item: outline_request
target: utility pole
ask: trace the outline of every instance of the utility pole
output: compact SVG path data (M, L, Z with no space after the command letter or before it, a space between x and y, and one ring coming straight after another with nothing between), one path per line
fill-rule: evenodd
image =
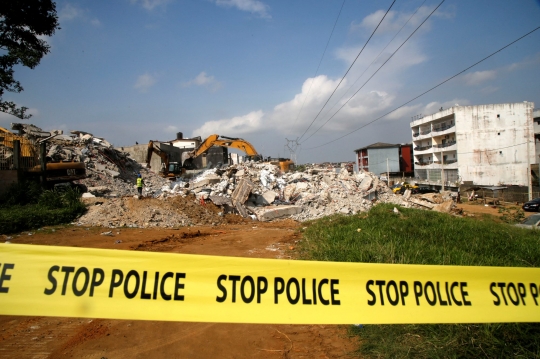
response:
M387 185L390 186L389 173L389 160L387 157Z
M296 154L298 146L299 146L298 139L298 138L294 140L290 140L286 138L287 144L284 146L289 150L290 156L290 160L294 162L295 166L297 163Z
M442 191L446 190L445 189L444 176L444 160L443 153L441 150L441 175Z
M533 194L531 169L530 146L531 139L535 141L534 135L534 131L533 112L532 103L524 101L526 108L527 116L526 114L527 120L526 134L527 144L527 155L526 153L527 161L527 170L528 192L528 199L529 201L533 199ZM533 152L535 152L534 147L533 148Z

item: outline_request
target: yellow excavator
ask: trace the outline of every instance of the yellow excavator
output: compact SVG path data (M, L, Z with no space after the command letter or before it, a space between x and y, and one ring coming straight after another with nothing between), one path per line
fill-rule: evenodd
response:
M216 146L235 148L243 151L246 155L248 159L257 161L262 159L252 144L245 140L240 138L235 138L217 135L216 133L207 137L195 150L188 152L183 160L183 167L188 168L192 168L193 160L198 157L207 152L211 147Z
M157 155L162 159L162 167L159 173L163 177L168 178L173 180L180 175L185 174L187 170L195 169L193 163L194 159L208 152L211 147L216 146L226 147L238 149L244 152L248 160L259 161L264 160L251 143L241 138L235 138L214 134L207 137L197 148L192 151L182 153L182 164L174 162L169 162L169 157L167 153L155 146L153 141L149 141L146 161L148 169L150 166L150 161L153 153ZM279 166L283 172L288 172L294 168L294 163L287 159L279 159L279 162L272 161L271 163Z

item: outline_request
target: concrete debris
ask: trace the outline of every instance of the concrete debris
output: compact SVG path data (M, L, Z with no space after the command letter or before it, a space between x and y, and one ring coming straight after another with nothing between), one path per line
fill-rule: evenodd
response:
M311 220L338 213L349 215L369 211L376 203L390 203L401 206L451 212L454 206L450 192L435 194L412 194L408 189L403 196L394 193L375 174L368 172L353 173L346 168L328 168L307 164L305 172L294 172L284 173L276 166L269 163L247 162L204 171L189 178L179 178L175 181L164 178L130 158L127 153L115 148L106 140L82 131L71 131L71 136L58 135L47 140L47 156L53 161L80 161L86 164L87 178L79 182L89 189L83 200L90 205L88 212L79 218L79 225L92 225L112 228L119 227L170 227L205 224L214 226L225 222L225 216L235 212L245 218L255 218L260 221L268 221L286 217L299 221ZM59 131L47 132L35 126L20 126L16 127L27 137L37 139L49 136ZM143 196L139 199L135 183L138 172L142 175L144 182ZM137 208L138 216L133 213L133 208ZM205 206L210 202L214 207Z
M432 209L436 203L442 203L449 199L448 194L413 195L409 193L405 196L395 194L375 175L369 172L351 173L345 170L338 172L334 169L311 167L306 172L282 173L278 167L268 163L258 163L249 162L207 171L189 182L180 181L182 189L181 195L194 194L218 206L223 207L225 213L235 212L246 218L255 216L260 221L267 221L279 218L289 218L300 221L310 220L337 213L350 214L369 211L375 203L391 203L405 207L426 208ZM453 205L439 206L438 209L449 212ZM157 197L162 197L167 193L164 189ZM170 191L167 195L174 195L175 191ZM178 186L173 182L168 187Z
M139 172L152 178L145 178L146 185L153 189L160 188L168 181L153 174L149 174L139 163L129 157L128 153L114 149L110 143L104 139L96 137L87 132L79 131L71 131L71 135L54 135L62 131L44 131L35 125L13 123L11 129L18 130L21 136L36 141L46 138L47 149L46 154L48 162L85 162L87 178L78 182L86 186L92 195L106 197L119 197L137 194L135 186L136 177Z

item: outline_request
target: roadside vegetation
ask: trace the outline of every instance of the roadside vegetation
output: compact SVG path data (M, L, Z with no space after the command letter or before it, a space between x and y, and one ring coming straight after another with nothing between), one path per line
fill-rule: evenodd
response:
M326 261L436 265L540 267L540 237L537 231L518 228L485 215L482 219L462 218L435 212L397 207L400 213L393 213L394 205L383 204L373 207L370 212L354 216L332 216L308 223L300 245L302 259ZM352 327L351 333L360 337L362 343L358 351L362 356L377 358L413 357L418 358L507 357L540 358L540 324L504 324L368 325L361 327Z
M85 206L80 199L81 196L79 191L70 187L63 190L45 190L40 187L39 183L33 182L27 182L13 185L0 197L0 234L7 234L40 228L41 227L69 223L85 212Z

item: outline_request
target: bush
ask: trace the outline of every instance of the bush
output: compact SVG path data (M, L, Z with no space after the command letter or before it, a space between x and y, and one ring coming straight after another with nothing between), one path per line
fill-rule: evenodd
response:
M80 200L80 192L76 189L69 188L62 192L54 190L44 190L33 182L28 182L11 186L7 192L0 199L0 233L14 233L38 228L49 225L56 225L65 223L69 223L79 216L83 214L85 210L85 206Z

